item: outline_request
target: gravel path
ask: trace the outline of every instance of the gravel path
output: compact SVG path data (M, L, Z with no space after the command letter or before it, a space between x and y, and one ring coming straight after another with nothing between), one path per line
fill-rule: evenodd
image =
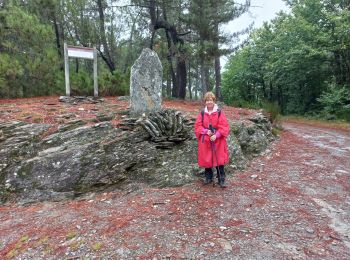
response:
M286 130L264 155L255 159L247 170L230 176L228 181L229 187L223 190L217 186L203 186L201 181L179 188L153 189L146 187L135 192L122 191L93 195L78 200L62 202L46 202L27 206L11 205L0 207L0 259L9 259L350 259L350 133L293 123L284 124Z

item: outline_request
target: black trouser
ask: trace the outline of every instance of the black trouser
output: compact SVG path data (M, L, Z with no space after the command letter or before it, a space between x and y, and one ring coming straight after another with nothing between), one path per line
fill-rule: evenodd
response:
M219 181L223 181L224 183L225 179L225 176L224 165L221 165L216 167L217 171L217 177ZM212 179L213 177L213 172L212 168L205 168L205 173L206 179Z
M206 180L212 180L213 178L213 172L212 168L205 168L205 176Z

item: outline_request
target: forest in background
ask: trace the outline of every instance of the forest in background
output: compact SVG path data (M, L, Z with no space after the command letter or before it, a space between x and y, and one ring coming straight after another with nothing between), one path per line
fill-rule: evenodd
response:
M98 80L100 95L127 95L129 91L130 68L145 47L156 50L163 65L163 96L168 98L197 99L208 90L212 90L228 104L240 107L262 107L285 114L315 115L333 119L337 118L350 120L350 0L284 0L292 12L281 13L272 21L264 24L262 28L252 30L252 25L233 33L224 31L222 26L254 8L249 1L217 0L27 0L5 0L0 2L0 98L8 98L53 95L65 95L63 44L89 47L96 46L98 53ZM92 61L70 58L70 82L73 95L93 95ZM230 55L230 59L221 74L220 56ZM242 36L249 33L249 37L241 43Z
M129 88L130 68L145 47L156 50L162 62L164 79L163 96L184 99L200 98L207 90L215 88L215 92L220 96L221 76L220 56L231 53L240 35L248 31L249 25L246 30L230 34L223 32L222 26L248 11L251 1L213 0L51 0L6 0L0 3L0 92L1 97L25 97L41 95L64 94L63 43L88 47L96 46L99 59L98 69L99 91L101 95L128 95ZM71 80L72 95L93 95L92 62L70 58Z
M265 106L279 110L284 114L294 114L331 119L344 119L350 122L350 0L288 0L286 2L292 11L288 14L281 13L271 22L265 23L263 27L252 31L247 44L234 53L230 58L223 76L223 96L226 102L235 106L254 107Z

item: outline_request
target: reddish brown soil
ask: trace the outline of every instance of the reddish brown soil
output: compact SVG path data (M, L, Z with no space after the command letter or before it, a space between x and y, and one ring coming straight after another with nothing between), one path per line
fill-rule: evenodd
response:
M286 123L291 123L307 125L312 126L317 126L321 128L339 131L350 132L350 124L345 122L335 121L337 122L329 121L324 121L308 119L294 118L286 118L282 120Z
M146 187L136 192L117 191L108 193L98 194L72 201L39 203L27 206L9 205L0 207L0 259L89 259L93 258L104 259L350 259L350 133L320 126L307 125L300 123L286 123L280 137L265 155L254 159L249 168L245 171L228 176L228 188L222 189L217 186L203 186L200 180L180 188L152 189ZM191 113L196 114L200 107L200 103L180 102L165 102L165 106L184 108ZM251 112L224 107L230 118ZM24 109L15 101L10 109ZM9 107L12 103L2 101L0 108ZM34 102L25 104L35 111ZM7 120L17 118L9 113ZM120 107L127 107L126 102ZM5 120L2 113L1 120Z

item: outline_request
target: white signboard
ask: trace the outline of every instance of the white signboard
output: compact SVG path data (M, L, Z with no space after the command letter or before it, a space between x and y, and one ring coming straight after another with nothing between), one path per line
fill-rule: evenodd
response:
M92 48L85 48L81 47L67 46L68 54L69 57L81 58L90 59L94 59L94 49Z
M92 59L94 63L93 65L94 91L94 96L96 97L98 96L97 71L97 55L96 48L90 48L75 46L68 46L65 42L64 44L64 50L65 70L66 96L70 96L70 92L69 73L69 60L68 62L69 57L78 58L88 59Z

